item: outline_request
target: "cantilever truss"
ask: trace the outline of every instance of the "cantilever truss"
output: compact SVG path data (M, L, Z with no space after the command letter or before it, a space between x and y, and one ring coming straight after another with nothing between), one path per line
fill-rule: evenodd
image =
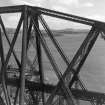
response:
M0 7L0 12L1 14L8 13L14 13L18 12L21 13L21 16L13 37L12 41L10 41L7 34L6 29L1 17L0 18L0 23L1 27L10 47L6 56L5 58L5 52L2 38L1 31L0 34L0 46L1 64L2 62L1 71L1 82L3 93L4 95L0 97L0 102L3 104L11 105L12 104L16 105L19 101L19 105L28 104L26 105L35 104L41 104L45 105L56 104L64 104L73 105L77 104L75 100L78 99L86 101L91 101L89 102L93 105L98 104L105 104L105 95L103 94L90 91L87 91L87 90L83 83L78 75L85 61L95 42L100 32L101 33L105 33L105 23L85 18L67 14L42 8L23 5L24 6L22 6ZM75 22L91 26L92 27L82 44L75 55L71 61L71 63L69 60L62 49L49 28L46 22L42 16L42 14L57 18ZM42 46L44 50L59 80L59 81L56 86L54 86L50 84L44 84L43 76L42 57L41 50ZM41 23L49 37L53 43L58 52L61 56L64 61L67 65L66 71L62 74L59 69L46 42L46 41L42 32L39 28L39 22ZM33 63L38 62L38 66L39 70L38 71L32 70L27 71L26 68L27 63L28 55L27 55L30 43L32 26L34 30L36 47L35 47L37 54L37 59L36 57ZM19 59L14 48L22 23L23 23L22 43L21 58L21 62ZM10 77L8 77L8 69L9 71L8 65L11 54L13 54L14 57L18 66L18 68L13 69L12 73L13 72L19 73L19 76L14 78ZM40 78L39 82L33 81L26 79L26 72L32 72L31 75L37 76L37 74ZM11 98L9 93L8 90L8 86L16 87L15 88L14 97L13 102L11 102ZM72 88L71 89L72 86L75 82L79 82L78 83L82 89L83 90ZM53 100L57 100L58 98L54 98L56 94L59 98L59 102L57 101L54 104ZM66 81L69 77L70 81ZM31 62L30 66L33 66ZM48 98L46 97L49 96Z

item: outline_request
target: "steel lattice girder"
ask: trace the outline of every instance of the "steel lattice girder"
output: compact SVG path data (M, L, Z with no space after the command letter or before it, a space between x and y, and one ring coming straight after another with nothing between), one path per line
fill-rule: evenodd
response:
M5 74L7 70L6 68L10 58L12 51L18 65L21 72L20 73L20 78L19 76L20 82L20 83L17 87L17 94L20 89L20 92L19 105L23 105L24 103L24 92L26 87L25 82L25 70L27 54L27 49L28 39L29 37L27 35L29 31L30 34L31 29L31 24L29 30L28 28L28 18L30 18L32 19L35 31L36 33L37 31L36 39L38 39L36 42L37 48L38 60L39 66L39 70L41 85L38 84L38 87L42 87L44 86L43 81L42 67L40 43L43 47L44 48L47 55L59 79L57 86L55 86L54 91L50 91L51 95L48 99L46 103L46 105L48 105L52 102L54 95L55 95L59 92L61 88L63 88L64 94L63 94L67 99L68 104L72 102L72 104L74 104L72 94L76 97L79 97L74 95L77 95L72 93L74 92L72 90L71 92L71 87L75 81L79 80L78 81L82 84L82 83L78 75L82 66L84 63L87 57L97 38L100 32L101 32L105 33L104 29L105 23L103 22L93 20L81 17L63 13L55 11L37 7L33 7L24 5L20 6L16 6L4 7L0 7L0 12L1 14L6 13L12 13L21 12L22 14L18 25L15 32L14 37L11 43L10 42L7 36L6 30L2 20L0 16L0 23L6 37L9 45L10 45L10 48L7 54L6 60L3 59L4 55L2 42L2 38L0 38L1 40L1 48L1 52L2 69L1 67L2 73L2 78L1 83L3 84L7 105L9 105L11 104L9 95L5 85L6 85ZM53 35L50 30L45 21L41 15L42 14L47 15L53 17L59 18L83 24L92 26L92 28L87 36L79 49L71 62L69 62L69 61L60 47L58 42L54 39ZM61 74L59 69L56 64L49 50L42 34L38 26L38 18L47 32L48 36L49 35L58 51L61 55L64 60L67 64L68 66L65 73L63 74ZM22 45L22 49L21 64L19 61L14 50L13 50L21 25L23 21L23 32ZM75 91L82 95L79 99L83 99L87 98L86 94L85 96L82 94L85 93L92 96L91 98L85 99L87 100L94 104L94 102L97 102L97 98L93 99L94 98L93 96L97 94L95 93L89 92L82 86L84 90L77 90ZM69 86L66 86L65 83L65 78L67 78L67 74L72 72L73 76L70 82L69 81ZM42 91L43 99L43 104L45 103L44 100L43 90L38 90L41 91ZM16 93L15 98L14 105L16 104L17 95ZM12 80L11 85L12 85L16 84L12 82L15 80ZM36 88L32 87L34 88L31 87L31 91L33 88L33 90ZM103 101L103 97L102 100L100 99L102 101ZM98 95L100 94L98 93L97 93ZM83 98L80 98L82 97L83 95ZM71 99L70 101L68 100Z

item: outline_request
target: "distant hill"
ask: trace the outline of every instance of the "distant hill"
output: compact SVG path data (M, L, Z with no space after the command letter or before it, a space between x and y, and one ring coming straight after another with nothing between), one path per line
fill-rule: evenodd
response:
M6 33L10 35L10 34L14 34L14 33L16 29L12 28L6 28ZM3 30L1 30L2 35L4 35ZM21 30L18 32L21 33L23 31Z
M90 30L86 29L75 29L69 28L71 29L66 29L58 30L54 30L54 32L56 32L66 34L75 34L82 33L86 33Z
M52 30L53 34L56 36L61 36L65 34L77 34L84 33L88 33L90 31L87 29L75 29L69 28L71 29L67 28L69 29L56 30ZM9 34L13 34L15 31L15 29L11 28L6 28L6 32ZM46 32L43 30L41 30L44 35L46 35ZM19 33L20 35L22 32L22 30L20 30ZM2 31L2 33L3 33L3 32Z
M65 34L77 34L84 33L85 34L89 32L89 30L87 29L64 29L60 30L52 30L53 34L56 36L61 36ZM42 33L46 35L46 33L43 29L42 32Z

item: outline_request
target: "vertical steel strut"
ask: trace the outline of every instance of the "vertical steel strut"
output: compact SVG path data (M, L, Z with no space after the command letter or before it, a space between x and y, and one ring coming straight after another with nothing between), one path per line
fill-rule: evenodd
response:
M43 75L44 77L42 66L42 58L41 45L39 34L37 31L38 30L35 30L36 36L36 46L38 59L39 67L40 81L43 92L42 90L42 99L43 105L44 105L45 101L44 103L45 100L44 95L43 85L44 83L44 79ZM34 21L35 21L37 28L39 28L38 17L39 16L36 16Z
M23 30L22 43L22 52L21 56L22 54L21 59L21 67L20 80L20 92L19 101L19 105L24 105L24 99L25 85L25 75L26 65L27 51L27 37L28 23L28 17L27 6L24 6L23 14L24 14L23 26Z

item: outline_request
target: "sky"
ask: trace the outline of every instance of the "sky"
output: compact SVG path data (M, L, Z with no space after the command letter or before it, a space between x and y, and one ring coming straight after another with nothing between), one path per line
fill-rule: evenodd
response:
M0 7L4 6L21 5L25 5L23 4L28 5L37 6L46 8L59 11L75 15L89 18L97 20L104 21L105 23L105 0L0 0ZM48 23L51 27L51 28L55 27L53 28L59 28L57 27L63 28L68 27L68 29L71 24L71 27L85 27L79 24L70 23L70 25L68 21L64 21L56 19L52 19L47 17L45 17L46 21L48 21ZM20 16L20 14L8 14L8 18L7 19L7 15L2 15L3 20L6 26L9 27L14 27L18 21L18 20ZM64 23L64 25L60 25L62 24Z

